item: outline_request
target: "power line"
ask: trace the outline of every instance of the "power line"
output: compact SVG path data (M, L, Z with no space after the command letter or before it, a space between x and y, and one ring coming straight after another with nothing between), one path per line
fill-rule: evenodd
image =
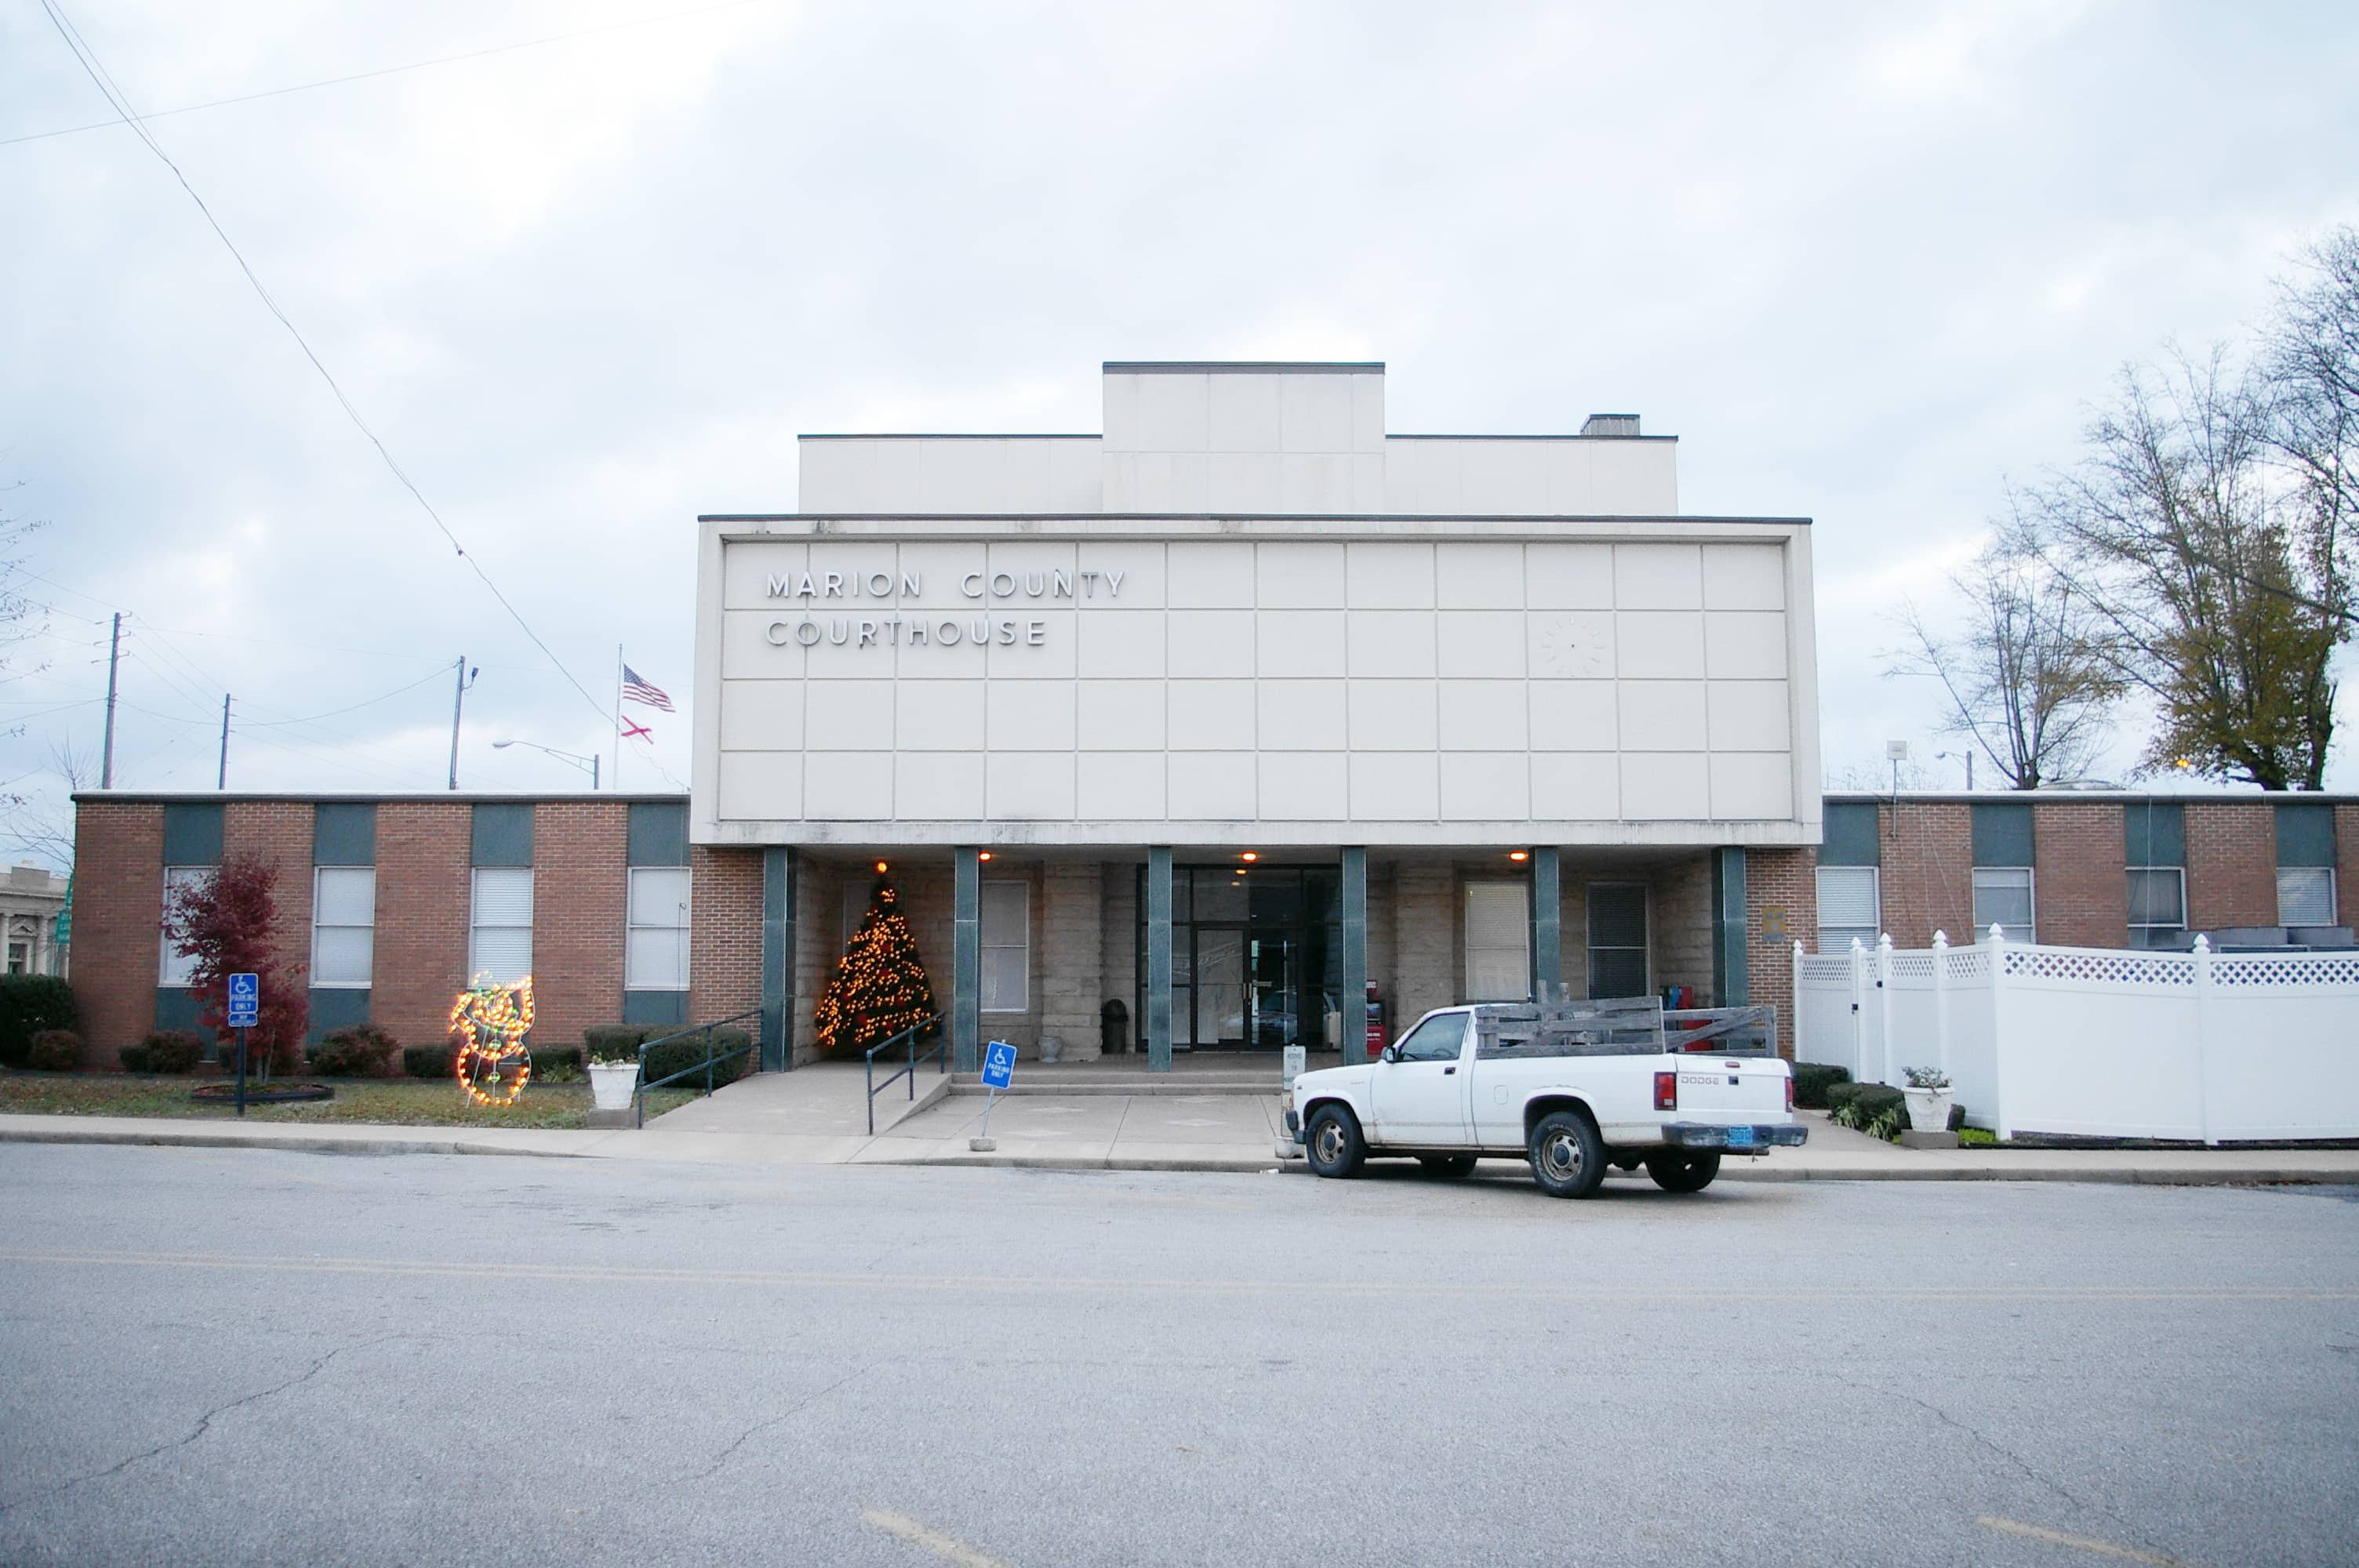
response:
M257 728L277 728L291 725L309 725L320 719L352 712L388 699L441 676L446 672L439 663L435 669L413 681L372 697L339 708L310 716L255 722L241 727L247 730ZM276 711L266 708L263 711Z
M40 0L45 12L86 73L143 143L169 170L234 260L255 294L293 339L332 392L352 423L373 446L390 472L412 496L450 545L523 633L603 720L609 717L607 708L573 676L462 543L353 404L338 382L257 276L182 171L159 145L55 0Z
M148 121L388 76L618 31L690 18L758 4L764 0L727 0L723 4L649 16L298 84L153 112L143 117ZM0 138L0 146L72 135L127 123L126 116L114 119Z

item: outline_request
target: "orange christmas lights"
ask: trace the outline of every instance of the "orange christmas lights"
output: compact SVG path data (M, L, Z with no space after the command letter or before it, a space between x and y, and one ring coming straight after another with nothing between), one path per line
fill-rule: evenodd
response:
M930 1018L935 1010L930 989L913 935L898 904L897 894L880 863L869 909L814 1007L814 1029L822 1049L844 1053L875 1044Z
M532 1066L525 1041L533 1022L534 1003L530 976L524 977L514 988L502 987L486 976L479 976L472 989L458 994L450 1016L451 1028L464 1042L456 1055L454 1071L458 1083L476 1105L505 1106L516 1104L529 1079Z

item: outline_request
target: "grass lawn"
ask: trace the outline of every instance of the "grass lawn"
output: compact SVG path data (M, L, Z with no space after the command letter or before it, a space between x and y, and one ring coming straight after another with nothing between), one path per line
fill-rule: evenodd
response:
M563 1129L582 1129L592 1099L588 1083L532 1082L515 1107L477 1107L449 1079L325 1079L299 1075L294 1081L331 1083L335 1092L332 1100L248 1106L247 1119L261 1121ZM0 1075L0 1113L236 1119L234 1106L193 1103L189 1092L199 1085L223 1082L214 1076L170 1076L7 1072ZM646 1114L651 1119L694 1098L688 1090L663 1087L647 1095Z

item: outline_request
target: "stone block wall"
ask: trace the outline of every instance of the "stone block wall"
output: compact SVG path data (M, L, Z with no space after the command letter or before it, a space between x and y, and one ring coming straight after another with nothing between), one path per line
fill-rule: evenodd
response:
M1067 1059L1095 1059L1100 1054L1099 1007L1104 992L1101 869L1097 862L1057 860L1042 865L1036 892L1034 993L1039 1035L1061 1038Z

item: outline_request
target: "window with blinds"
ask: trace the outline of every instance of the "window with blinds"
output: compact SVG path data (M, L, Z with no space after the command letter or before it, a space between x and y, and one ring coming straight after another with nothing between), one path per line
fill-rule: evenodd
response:
M2180 867L2141 867L2127 870L2127 924L2133 946L2175 946L2186 925L2185 871Z
M981 884L981 1011L988 1012L1022 1012L1028 1006L1028 884L1016 881L986 881Z
M2329 867L2280 867L2277 873L2279 924L2285 926L2331 926L2336 924L2336 896L2334 871Z
M473 883L469 977L487 976L495 982L510 986L530 974L532 958L533 873L529 867L477 867L473 870Z
M190 984L195 963L194 958L175 953L169 936L159 935L158 986L163 987L185 987ZM165 908L168 910L173 893L180 888L200 885L211 876L214 868L210 865L166 866L164 872Z
M310 984L320 987L362 989L372 984L375 869L371 866L322 866L315 868L313 949Z
M1879 872L1874 866L1821 866L1816 871L1818 949L1822 954L1846 952L1854 939L1872 946L1876 943L1881 927Z
M684 867L637 867L630 870L626 903L625 989L633 990L683 990L689 988L690 871Z
M2027 943L2037 942L2034 871L2028 867L1977 867L1973 871L1974 924L1977 941L1987 935L1992 925L1998 925L2006 940Z
M1529 899L1526 882L1470 882L1465 889L1464 937L1466 999L1473 1001L1526 1000L1530 999Z

